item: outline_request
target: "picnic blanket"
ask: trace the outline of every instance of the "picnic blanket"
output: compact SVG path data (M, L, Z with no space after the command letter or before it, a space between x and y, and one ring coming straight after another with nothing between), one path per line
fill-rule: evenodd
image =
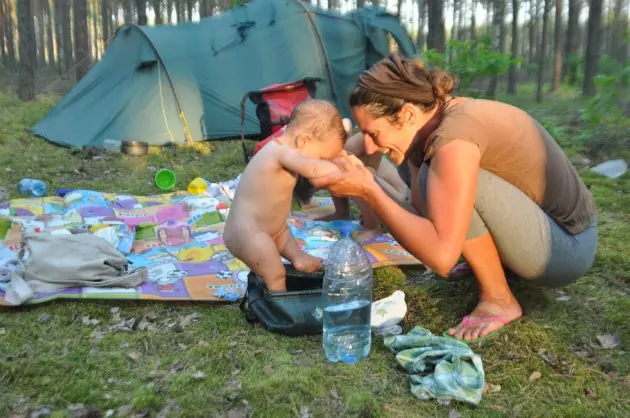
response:
M149 271L149 281L134 289L76 287L45 293L37 293L27 304L39 303L53 299L117 299L198 300L224 302L235 302L243 296L247 285L248 268L228 251L223 243L222 231L239 178L228 181L210 184L204 194L192 195L185 191L149 196L136 196L85 190L74 190L64 195L39 198L15 199L0 207L0 247L17 253L22 231L49 232L57 229L78 230L99 234L99 230L107 228L115 233L115 245L128 258L133 267L146 266ZM357 232L361 227L354 221L319 222L312 219L333 210L331 197L315 197L310 203L293 212L287 222L300 247L309 254L326 259L329 248L340 238L339 227L343 222L352 222ZM420 263L400 246L388 233L364 243L374 267L393 265L412 265ZM0 305L4 305L4 293L0 282Z

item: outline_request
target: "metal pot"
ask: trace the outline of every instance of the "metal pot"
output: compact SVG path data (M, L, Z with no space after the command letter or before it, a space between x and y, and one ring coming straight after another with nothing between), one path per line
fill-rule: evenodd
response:
M148 148L149 146L147 142L137 141L122 141L121 146L121 152L127 155L136 157L145 156L148 152Z

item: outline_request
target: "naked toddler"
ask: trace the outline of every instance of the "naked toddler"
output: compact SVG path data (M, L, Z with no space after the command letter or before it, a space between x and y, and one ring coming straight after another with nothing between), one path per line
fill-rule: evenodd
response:
M336 165L329 161L342 153L347 134L341 117L336 107L327 101L312 99L297 105L283 134L266 144L248 163L239 181L224 230L224 242L229 251L263 279L269 291L274 292L286 291L286 271L280 256L290 261L296 269L305 272L315 272L321 265L321 259L303 253L288 228L287 221L291 211L292 198L298 175L308 179L324 176L339 169Z

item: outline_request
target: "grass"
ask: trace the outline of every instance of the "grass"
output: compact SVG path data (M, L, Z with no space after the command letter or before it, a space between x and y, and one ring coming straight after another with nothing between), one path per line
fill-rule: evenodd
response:
M320 337L285 338L246 324L237 305L222 305L79 301L59 302L0 312L0 416L96 416L89 413L116 416L222 416L299 417L357 416L361 417L460 416L630 416L630 298L630 254L625 247L630 233L630 175L613 181L582 170L583 177L591 189L599 206L600 245L595 266L585 278L561 290L542 290L518 283L512 286L525 311L525 318L485 346L472 346L482 356L489 389L478 407L453 402L449 405L415 399L410 393L408 379L396 366L394 355L376 338L369 360L353 366L332 365L323 359ZM16 183L23 177L43 178L50 188L83 188L139 194L157 193L153 180L154 171L165 166L176 171L180 190L196 175L217 181L235 177L242 168L240 144L229 142L156 150L141 159L117 155L87 157L83 153L60 148L29 134L28 129L53 105L56 97L43 97L24 105L7 93L0 93L0 185L17 198ZM384 268L376 271L375 297L381 297L399 287L407 293L409 311L404 323L405 331L418 324L437 334L454 324L474 306L478 293L472 280L450 282L424 276L414 269ZM584 103L566 91L537 104L528 97L504 98L527 109L548 126L565 126ZM557 129L557 139L574 159L580 157L584 147L574 141L572 129ZM109 329L123 319L143 319L151 325L126 332ZM619 346L603 350L597 336L620 335ZM533 372L540 372L541 379L529 381Z

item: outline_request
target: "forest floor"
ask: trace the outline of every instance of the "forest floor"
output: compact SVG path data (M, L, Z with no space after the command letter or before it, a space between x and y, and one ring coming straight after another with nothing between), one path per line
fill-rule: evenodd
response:
M627 151L627 131L611 125L606 136L596 139L603 144L586 147L574 138L583 128L575 116L584 103L575 93L563 91L536 105L533 91L525 86L518 97L500 97L528 110L546 125L571 157L595 197L599 212L600 245L594 268L578 282L559 290L544 290L522 284L512 286L524 309L524 318L485 346L471 346L483 358L487 389L479 406L418 400L411 395L407 376L396 367L395 357L376 337L369 359L353 366L330 364L322 356L321 337L285 338L246 323L237 305L78 301L56 302L0 312L0 416L24 417L51 416L122 416L207 416L314 417L347 416L373 417L474 416L630 416L630 253L626 248L630 234L630 174L614 181L587 171L586 164ZM216 181L234 178L244 166L238 142L216 143L152 151L141 159L112 154L97 159L53 145L30 134L28 129L44 115L58 98L50 95L24 105L7 92L0 94L0 186L13 198L17 197L16 184L23 177L43 178L50 188L81 188L138 194L155 194L154 168L168 167L176 171L180 190L196 175ZM473 279L453 282L423 275L421 270L388 267L376 270L375 299L401 287L406 293L409 310L404 323L405 332L418 324L439 335L473 308L478 295ZM115 322L114 307L121 318L150 318L154 329L124 333L107 331ZM186 326L170 327L161 324L176 322Z

